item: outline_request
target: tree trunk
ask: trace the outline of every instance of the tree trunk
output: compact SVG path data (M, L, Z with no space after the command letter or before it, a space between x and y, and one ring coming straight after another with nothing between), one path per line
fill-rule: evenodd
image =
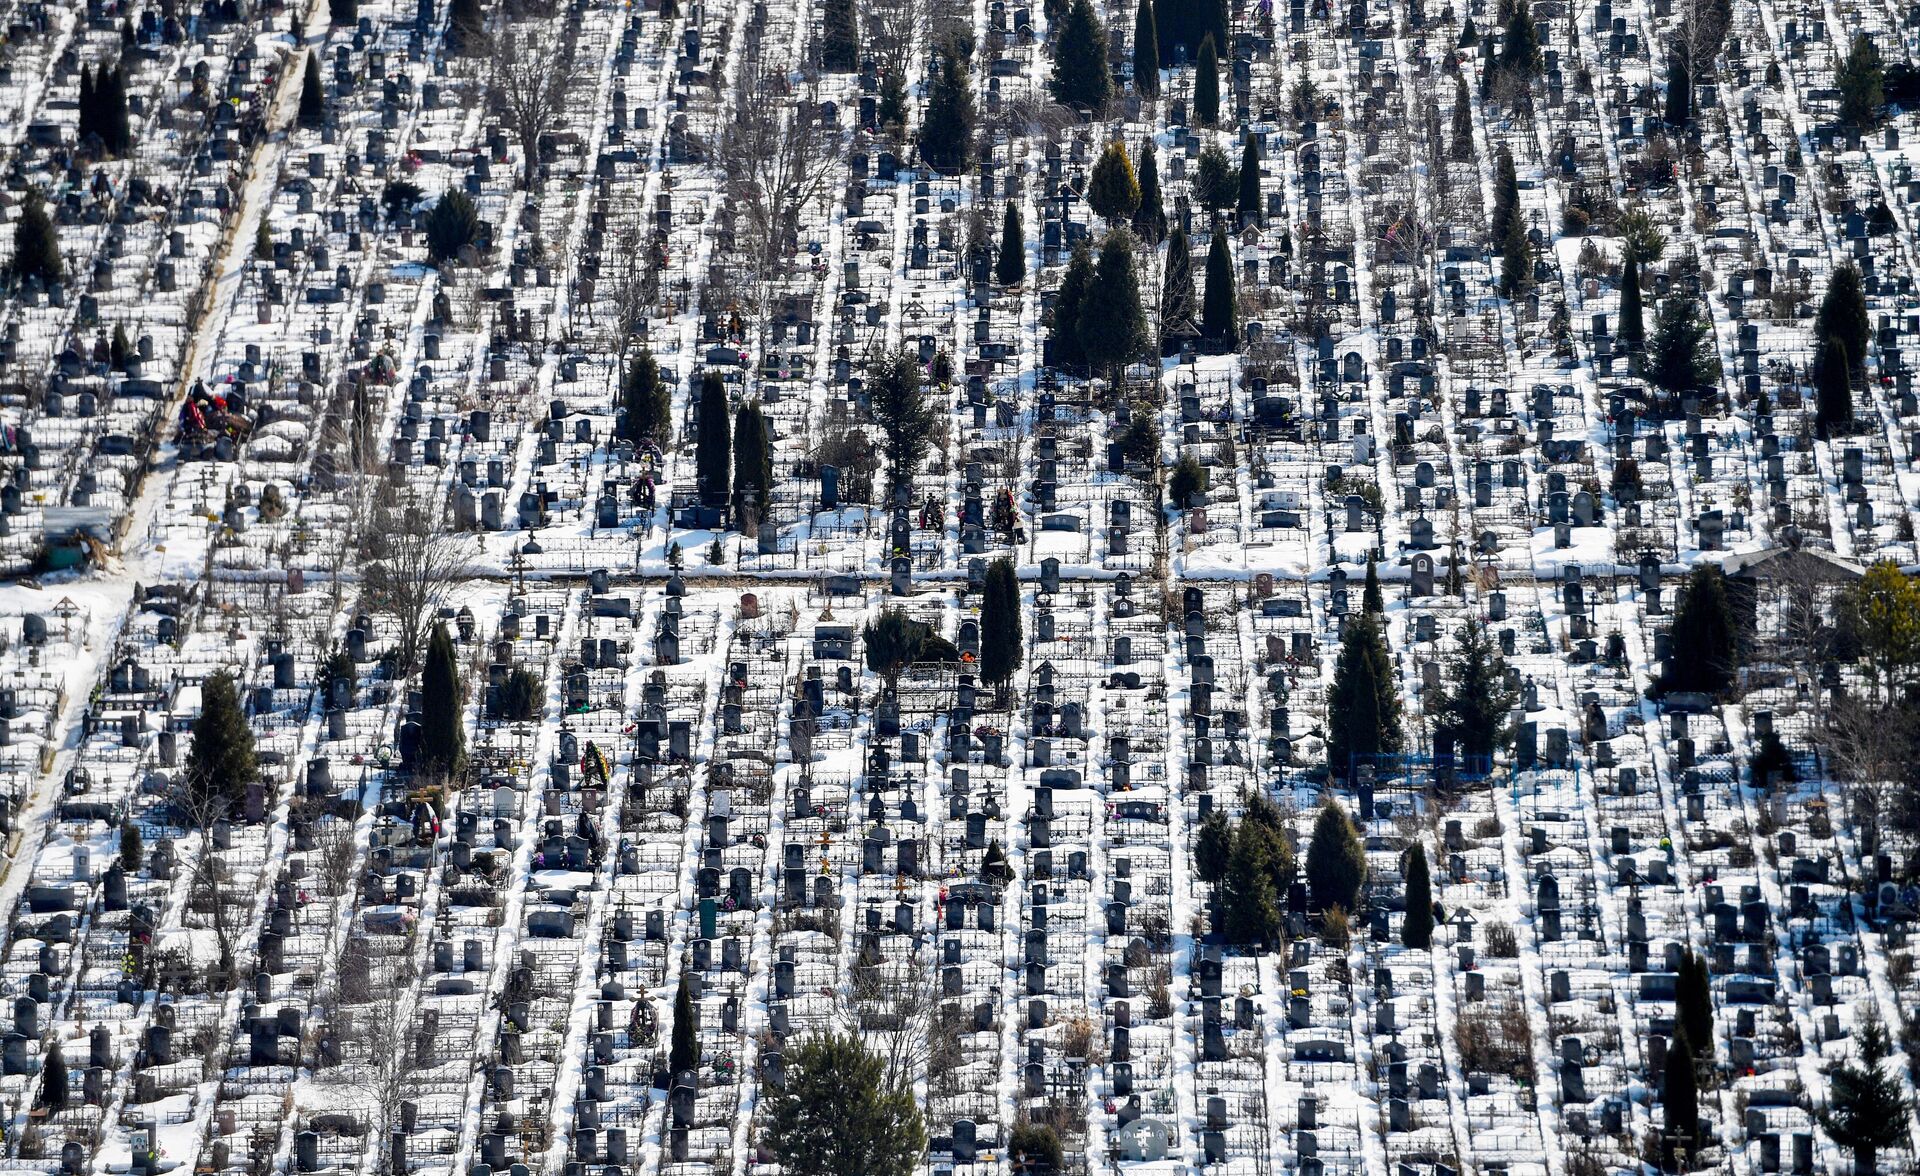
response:
M1877 1168L1877 1148L1871 1145L1862 1144L1854 1147L1854 1176L1876 1176Z

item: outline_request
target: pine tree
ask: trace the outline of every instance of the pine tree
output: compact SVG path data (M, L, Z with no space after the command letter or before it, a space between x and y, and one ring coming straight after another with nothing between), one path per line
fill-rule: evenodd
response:
M1138 182L1140 197L1133 221L1134 230L1151 246L1156 246L1167 234L1167 220L1157 172L1156 152L1150 136L1139 150Z
M1141 191L1124 143L1117 139L1106 146L1090 175L1086 193L1087 205L1111 225L1130 219L1140 205Z
M310 49L304 61L301 95L298 110L298 124L304 129L318 129L324 125L326 112L318 59Z
M995 279L1003 286L1012 286L1022 282L1026 273L1026 251L1020 212L1015 202L1009 199L1005 205L1002 232L995 269Z
M698 488L705 505L718 506L728 502L730 487L730 445L728 396L719 373L707 372L702 379L696 422L695 468Z
M1197 335L1197 311L1189 239L1185 227L1176 223L1170 236L1160 302L1160 318L1162 335L1170 342L1184 336Z
M1691 72L1683 52L1675 52L1670 59L1667 84L1665 120L1669 127L1684 128L1692 124L1692 89Z
M1130 237L1124 231L1113 231L1104 239L1092 282L1081 309L1077 333L1089 364L1106 371L1117 388L1123 367L1143 357L1150 338L1142 308Z
M1888 1034L1876 1015L1869 1013L1858 1030L1860 1063L1842 1062L1829 1069L1827 1108L1817 1116L1824 1130L1836 1144L1853 1152L1855 1176L1873 1176L1877 1171L1877 1155L1881 1149L1899 1146L1906 1140L1911 1108L1897 1075L1881 1067L1890 1050Z
M1205 282L1202 306L1202 335L1214 349L1232 351L1238 339L1235 283L1225 226L1216 225L1212 232L1205 272Z
M658 363L650 348L643 346L628 366L623 389L623 413L620 419L620 436L636 444L647 442L664 447L668 440L671 427L671 391L660 378Z
M943 174L954 175L965 171L970 164L976 114L968 77L963 64L952 53L940 56L936 76L930 88L927 110L919 141L921 158L930 167Z
M1470 161L1474 155L1473 128L1469 93L1464 78L1456 78L1456 83L1452 115L1450 156L1454 161L1463 162Z
M328 0L330 23L336 27L350 27L358 24L358 13L357 0Z
M1149 100L1158 96L1160 87L1158 37L1153 0L1139 0L1134 28L1133 59L1133 82L1136 93Z
M993 687L1005 687L1023 660L1024 646L1020 591L1015 566L1009 557L1000 557L988 565L982 592L980 624L980 673L982 684Z
M1417 950L1430 950L1434 925L1432 888L1429 868L1423 845L1416 841L1409 851L1404 869L1405 885L1405 910L1402 926L1402 943L1409 948Z
M1539 35L1527 0L1518 0L1507 22L1499 64L1502 73L1530 82L1538 74L1540 67Z
M880 127L899 127L904 125L907 115L907 93L901 72L891 70L881 78L879 103L876 112L876 121Z
M875 422L880 426L885 440L885 452L889 465L889 487L911 485L924 459L934 424L933 410L926 404L917 356L904 348L885 358L871 374L869 400Z
M1814 337L1817 344L1836 339L1844 344L1850 377L1856 384L1864 379L1870 327L1859 269L1850 261L1838 265L1830 276L1815 323Z
M1470 765L1491 769L1491 757L1509 743L1508 715L1518 695L1507 685L1507 666L1479 620L1470 618L1462 628L1458 651L1449 668L1450 682L1442 688L1437 699L1437 730L1453 740L1457 754L1468 758Z
M85 143L89 136L99 136L99 117L96 84L91 65L83 64L78 85L78 123L75 136L79 142Z
M1621 305L1619 327L1619 335L1622 342L1632 347L1642 346L1646 339L1639 266L1636 258L1630 252L1623 262L1621 282Z
M1457 41L1457 47L1468 48L1475 46L1478 40L1478 34L1471 15L1469 13L1464 20Z
M1504 294L1510 299L1519 299L1533 284L1533 262L1531 248L1521 219L1516 216L1509 219L1507 234L1501 243L1502 263L1502 286Z
M59 1113L68 1108L70 1095L69 1082L69 1069L59 1042L55 1041L51 1046L43 1067L41 1088L38 1105L52 1113Z
M453 642L444 622L436 622L429 641L421 681L420 770L428 776L457 776L463 770L465 755L461 713L463 693Z
M465 247L478 241L481 227L477 208L470 196L460 187L447 188L423 220L430 258L437 263L457 258Z
M1236 170L1217 144L1208 143L1201 151L1194 169L1192 191L1195 201L1204 209L1216 210L1230 208L1237 200L1239 179Z
M1202 38L1196 60L1196 74L1193 91L1194 120L1202 127L1214 127L1218 121L1220 97L1218 54L1212 35Z
M1194 29L1190 36L1191 42L1196 43L1208 37L1212 38L1217 48L1228 44L1230 21L1229 0L1193 0L1196 9Z
M1662 674L1655 685L1656 693L1695 692L1718 696L1732 687L1739 661L1733 614L1719 567L1701 564L1693 570L1678 603L1671 632L1672 646Z
M1261 213L1260 158L1257 139L1249 134L1244 145L1240 163L1237 203L1237 210L1244 220L1251 219L1257 222Z
M867 1176L910 1176L918 1170L927 1139L910 1080L896 1076L886 1057L864 1045L858 1033L829 1033L811 1037L788 1049L782 1082L763 1087L764 1138L783 1172L799 1176L857 1173Z
M21 218L16 222L11 273L18 282L37 276L46 286L59 282L63 273L63 264L59 249L58 234L46 210L45 203L38 189L29 188L23 200Z
M1508 239L1513 225L1521 221L1518 208L1519 190L1515 164L1510 150L1503 144L1496 158L1496 174L1490 234L1496 245L1503 245Z
M1280 937L1282 924L1279 896L1274 887L1268 834L1257 822L1242 819L1235 830L1221 888L1222 929L1229 942L1245 945L1277 942Z
M1648 378L1657 387L1674 396L1684 395L1697 388L1710 387L1718 383L1722 370L1710 324L1702 314L1696 301L1684 295L1676 295L1661 304L1649 346Z
M1051 358L1055 366L1072 370L1083 370L1087 363L1087 355L1080 337L1079 328L1082 312L1094 281L1094 266L1086 244L1084 240L1076 243L1065 274L1050 309L1050 326Z
M1329 798L1320 808L1311 838L1305 868L1311 909L1321 913L1337 906L1350 914L1355 911L1367 871L1364 847L1346 811Z
M1363 585L1363 612L1377 615L1384 614L1385 608L1382 587L1378 574L1376 560L1369 554Z
M1225 876L1234 838L1233 826L1221 810L1216 808L1203 820L1195 834L1192 859L1196 877L1208 885L1218 885Z
M1664 1168L1683 1172L1698 1149L1699 1127L1699 1096L1694 1054L1686 1032L1676 1028L1667 1052L1662 1089L1664 1117L1663 1146Z
M859 49L857 21L854 0L822 0L821 68L828 72L850 72L858 68Z
M1840 93L1839 121L1841 125L1857 132L1866 132L1879 122L1884 98L1885 69L1881 56L1873 40L1864 33L1854 35L1847 55L1836 69L1835 84Z
M99 106L100 134L108 152L116 156L124 155L131 148L132 138L128 109L127 80L124 63L116 62L110 71L103 63L97 84L97 99Z
M243 711L233 677L223 670L208 677L202 685L201 712L192 726L193 741L185 766L189 792L197 804L234 799L257 775L253 736Z
M1202 504L1204 499L1197 499L1208 487L1208 477L1205 470L1191 454L1180 457L1168 479L1167 488L1169 502L1175 510L1186 510Z
M1089 0L1074 0L1068 11L1055 48L1051 89L1056 99L1067 105L1088 107L1097 112L1104 107L1111 94L1111 73L1107 60L1107 34Z
M1396 752L1401 748L1400 703L1380 616L1365 611L1348 621L1329 698L1328 732L1329 768L1336 779L1347 779L1356 760L1378 754Z
M130 874L139 870L144 859L143 840L139 824L130 816L123 819L119 839L118 859L122 869Z
M1696 1061L1711 1065L1714 1052L1713 1018L1710 975L1706 961L1697 953L1687 948L1682 955L1676 981L1676 1022L1691 1043L1695 1043Z
M733 466L732 474L735 518L744 530L749 514L757 522L765 519L773 474L771 437L759 403L747 403L735 412L732 442Z
M1825 437L1834 426L1849 424L1853 419L1852 392L1849 369L1849 354L1843 341L1833 336L1819 347L1813 364L1817 402L1816 422L1821 435Z
M682 970L674 1002L673 1021L670 1038L669 1072L676 1076L684 1072L698 1070L701 1054L698 1038L698 1030L688 971Z

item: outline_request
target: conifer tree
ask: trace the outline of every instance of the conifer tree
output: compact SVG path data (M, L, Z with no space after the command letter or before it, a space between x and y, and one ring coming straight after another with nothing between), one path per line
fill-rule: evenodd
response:
M1055 48L1051 89L1056 99L1067 105L1089 107L1097 112L1104 107L1111 93L1111 73L1107 60L1107 34L1089 0L1072 0Z
M854 0L822 0L821 68L828 72L850 72L858 68L859 47L857 21Z
M69 1069L60 1044L57 1040L52 1043L43 1067L41 1088L38 1105L52 1113L59 1113L68 1108L70 1096Z
M325 104L318 60L313 51L309 50L304 62L301 94L298 111L298 124L306 129L319 129L325 122Z
M202 685L201 712L192 726L193 741L186 764L186 775L189 791L197 804L236 797L257 775L253 736L243 711L233 677L223 670L208 677Z
M1400 703L1380 616L1365 611L1348 621L1329 698L1328 732L1329 768L1336 779L1347 779L1357 759L1383 753L1397 752L1401 748Z
M1701 564L1693 570L1679 600L1671 633L1672 641L1671 653L1656 687L1656 694L1683 691L1719 695L1733 686L1739 658L1733 615L1719 567Z
M797 1176L858 1173L862 1176L914 1176L926 1148L926 1135L910 1079L902 1079L889 1056L867 1047L858 1032L827 1032L798 1042L789 1048L782 1083L766 1083L761 1094L765 1126L763 1137L782 1171Z
M671 424L671 391L660 378L658 363L649 347L643 346L628 366L623 389L623 406L625 411L621 418L621 436L634 443L648 442L664 447L668 440Z
M976 113L969 80L963 63L950 53L941 55L929 94L927 110L920 137L920 156L928 166L943 174L954 175L966 170L971 162Z
M926 402L917 355L904 348L888 356L871 375L869 399L873 416L882 431L889 468L889 487L911 485L925 456L934 424L933 412Z
M1530 82L1538 74L1540 67L1539 35L1527 0L1517 0L1507 21L1499 63L1501 73Z
M1490 765L1491 757L1509 743L1508 715L1518 695L1508 686L1506 663L1478 620L1470 618L1462 628L1459 650L1449 668L1450 681L1437 693L1437 729L1454 741L1457 754L1467 757L1472 763Z
M1130 219L1140 205L1141 192L1133 167L1123 143L1117 139L1106 145L1090 176L1086 194L1087 205L1112 226Z
M1674 295L1661 304L1649 348L1648 377L1654 385L1673 396L1681 396L1697 388L1718 384L1722 369L1710 323L1700 311L1698 302L1684 295Z
M336 27L350 27L358 24L358 13L357 0L328 0L330 23Z
M1684 53L1676 51L1670 58L1666 97L1665 121L1669 127L1684 128L1692 124L1692 89L1691 72Z
M1507 234L1501 243L1503 293L1510 299L1519 299L1533 284L1533 263L1530 245L1520 217L1509 218Z
M109 153L116 156L123 155L130 149L132 140L128 106L126 69L123 62L116 62L110 70L103 64L99 75L96 98L99 104L100 135Z
M1134 27L1133 60L1133 82L1136 93L1147 99L1157 98L1160 89L1158 35L1153 0L1139 0Z
M704 504L711 506L723 505L729 500L731 458L728 396L719 373L709 372L703 375L697 413L695 458L697 483Z
M1222 884L1221 904L1225 936L1230 942L1241 945L1277 942L1282 926L1279 897L1274 888L1268 837L1265 830L1255 822L1242 819L1235 830Z
M461 716L463 693L453 642L444 622L436 622L427 647L421 682L421 710L420 765L423 772L431 776L458 776L465 766L464 738Z
M1385 609L1383 592L1378 573L1376 561L1373 556L1369 555L1366 567L1363 591L1363 611L1369 614L1384 614Z
M1705 960L1696 952L1687 948L1682 955L1676 981L1676 1022L1694 1046L1697 1061L1712 1065L1714 1037L1710 974Z
M1816 344L1836 339L1844 344L1850 377L1856 384L1864 379L1870 327L1859 269L1850 261L1838 265L1830 276L1815 323L1814 332Z
M1150 136L1143 144L1139 152L1138 181L1140 195L1139 206L1134 214L1133 225L1135 230L1149 246L1155 246L1166 237L1167 219L1158 178L1156 152Z
M1014 201L1008 200L1005 205L1001 238L995 269L995 278L1002 286L1012 286L1022 282L1026 273L1026 251L1020 212Z
M1663 1076L1662 1101L1664 1116L1663 1145L1664 1168L1684 1172L1696 1153L1699 1133L1699 1093L1694 1054L1685 1029L1676 1029L1668 1048Z
M1234 833L1233 825L1217 807L1203 820L1195 834L1192 860L1196 876L1207 885L1218 885L1225 876L1228 862L1232 849Z
M1234 276L1225 227L1217 225L1212 232L1205 274L1205 283L1202 307L1202 335L1213 348L1232 351L1238 338L1237 311Z
M1141 302L1130 237L1125 231L1112 231L1103 239L1098 264L1080 312L1077 334L1088 363L1108 374L1112 384L1118 387L1120 374L1126 365L1142 358L1150 339Z
M1813 365L1816 394L1816 422L1820 433L1824 438L1834 426L1848 424L1853 420L1852 391L1849 369L1850 360L1845 343L1837 337L1831 337L1818 347Z
M1645 331L1642 293L1640 288L1639 265L1636 257L1632 253L1628 253L1622 265L1620 319L1618 328L1621 341L1633 348L1645 344Z
M471 48L483 31L485 18L480 6L480 0L450 0L448 24L445 39L448 51L457 56L463 55ZM674 18L664 11L675 0L663 0L663 17L669 20Z
M734 513L738 524L744 528L749 515L756 521L765 520L772 479L771 438L759 403L747 403L735 412L732 441Z
M674 1002L673 1021L670 1038L669 1072L676 1076L683 1072L697 1070L701 1057L695 1011L687 970L682 970Z
M83 143L92 135L99 135L99 110L95 78L91 65L83 64L78 85L78 123L76 131L76 138Z
M1496 245L1504 245L1514 225L1520 221L1518 206L1519 189L1515 164L1510 150L1503 144L1496 157L1496 173L1490 234Z
M1402 943L1410 949L1425 950L1430 948L1434 926L1432 889L1429 867L1423 845L1417 841L1409 850L1404 870L1405 884L1405 911L1402 926Z
M1319 913L1337 907L1351 914L1355 911L1367 871L1364 847L1347 813L1329 798L1320 808L1311 837L1305 868L1311 909Z
M1197 313L1189 238L1183 225L1175 224L1170 235L1160 300L1160 329L1166 346L1175 346L1180 338L1198 334Z
M1835 70L1835 85L1840 93L1839 121L1841 125L1857 132L1864 132L1879 123L1884 97L1885 68L1880 53L1872 39L1864 33L1857 33L1851 42L1848 53Z
M1000 557L988 565L982 592L980 626L980 676L983 684L997 688L1007 686L1023 658L1024 646L1020 591L1015 566L1009 557Z
M1258 221L1261 212L1260 161L1257 138L1249 134L1244 145L1240 163L1237 208L1243 220L1250 219Z
M1050 336L1052 361L1056 366L1072 370L1083 370L1088 361L1080 336L1079 327L1083 309L1094 281L1094 266L1086 244L1083 240L1076 243L1066 271L1051 308Z
M15 224L14 253L11 265L11 274L18 282L36 276L49 285L60 281L63 273L63 263L59 249L58 234L46 210L44 201L38 189L29 188L23 201L21 218Z
M1220 99L1218 55L1213 36L1209 34L1201 40L1196 60L1196 74L1193 91L1194 121L1202 127L1213 127L1218 123Z
M1469 162L1474 156L1473 128L1469 93L1464 79L1457 77L1452 111L1450 156L1455 162Z
M1882 1063L1891 1050L1887 1032L1877 1016L1870 1011L1858 1029L1859 1063L1841 1062L1828 1070L1827 1106L1818 1116L1823 1129L1836 1144L1853 1152L1855 1176L1873 1176L1877 1171L1877 1156L1880 1150L1905 1143L1912 1109L1897 1074L1883 1069Z

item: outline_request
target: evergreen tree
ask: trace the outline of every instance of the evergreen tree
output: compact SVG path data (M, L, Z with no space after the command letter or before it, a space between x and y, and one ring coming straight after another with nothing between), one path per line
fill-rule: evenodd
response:
M1483 765L1490 770L1492 756L1505 748L1510 740L1507 717L1518 695L1507 685L1507 666L1479 620L1470 618L1462 628L1459 650L1450 667L1450 683L1439 692L1437 730L1453 740L1457 754L1468 758L1470 767Z
M822 0L821 68L828 72L851 72L858 68L859 49L857 19L854 0Z
M1151 99L1158 97L1160 60L1158 46L1158 35L1153 0L1139 0L1134 28L1133 59L1133 83L1136 92L1144 98Z
M1473 128L1469 93L1464 79L1457 77L1452 115L1450 156L1454 161L1463 162L1470 161L1474 155Z
M144 859L142 834L137 822L130 816L123 819L119 839L119 862L126 873L133 873L139 870Z
M1818 1114L1820 1124L1835 1144L1853 1152L1855 1176L1875 1176L1878 1151L1905 1143L1912 1109L1897 1074L1886 1071L1881 1064L1891 1051L1888 1036L1878 1017L1869 1012L1858 1030L1860 1063L1842 1062L1830 1068L1827 1107Z
M957 175L970 166L976 114L968 77L963 63L952 53L941 55L929 94L927 110L920 137L920 157L931 168L945 175Z
M1839 122L1845 127L1856 132L1866 132L1878 123L1884 99L1885 66L1875 43L1863 32L1854 36L1847 55L1836 69L1835 84L1840 93Z
M1160 302L1160 322L1163 336L1170 341L1197 333L1197 313L1189 239L1183 225L1175 224L1170 237Z
M1008 200L1005 205L1001 238L995 269L995 278L1002 286L1012 286L1022 282L1026 273L1026 253L1021 216L1015 201Z
M904 126L907 116L907 93L901 72L891 70L881 78L879 103L876 112L876 121L880 127L893 128Z
M1231 207L1237 200L1239 179L1235 169L1218 145L1209 142L1201 151L1196 164L1192 185L1193 197L1203 209L1218 210Z
M1385 614L1384 597L1375 558L1370 554L1367 561L1363 590L1363 612L1370 614Z
M1400 703L1379 615L1364 612L1348 621L1329 698L1328 728L1329 768L1335 779L1347 779L1357 759L1399 751L1401 746Z
M1402 942L1406 947L1417 950L1430 950L1434 925L1432 888L1429 868L1423 845L1416 841L1408 853L1404 869L1405 885L1405 910L1402 926Z
M787 1052L782 1083L767 1083L762 1092L767 1123L763 1134L782 1172L795 1176L836 1176L857 1173L867 1176L913 1176L926 1149L926 1135L912 1086L891 1073L886 1057L867 1048L856 1033L825 1033L805 1039Z
M1080 338L1079 325L1094 279L1094 266L1086 244L1083 240L1076 243L1064 277L1050 309L1050 335L1052 363L1056 366L1073 370L1083 370L1087 363L1087 354Z
M1653 384L1672 395L1679 396L1695 389L1717 385L1721 375L1721 365L1709 323L1700 312L1698 304L1690 297L1676 294L1661 305L1649 349L1648 377Z
M70 1097L69 1069L60 1044L56 1039L51 1045L42 1070L42 1081L38 1105L51 1113L58 1113L67 1109Z
M662 447L668 443L671 426L671 391L660 378L658 363L649 347L643 346L628 366L623 389L623 406L625 411L620 420L620 436L634 443L649 442Z
M1105 237L1092 281L1081 309L1077 334L1089 364L1108 373L1116 388L1123 368L1143 356L1150 338L1142 307L1129 234L1116 230Z
M1235 831L1222 885L1221 908L1223 931L1229 942L1244 945L1278 942L1282 925L1280 902L1274 886L1268 834L1257 822L1241 820Z
M223 670L210 676L203 682L201 712L192 725L193 742L186 763L186 779L190 793L196 804L234 799L257 775L253 737L243 711L233 677Z
M319 129L324 125L326 113L318 60L313 51L309 50L304 62L301 94L298 110L298 124L304 129Z
M1621 282L1621 307L1618 329L1621 342L1636 347L1644 344L1646 340L1639 265L1635 256L1629 252L1623 263Z
M882 429L889 468L889 487L911 485L923 461L931 438L934 422L933 409L926 403L917 356L912 351L902 348L883 360L876 371L871 373L869 399L874 420Z
M1669 127L1684 128L1692 124L1692 89L1691 72L1684 53L1675 51L1670 60L1667 84L1665 120Z
M1502 265L1502 286L1504 294L1510 299L1519 299L1531 287L1533 280L1533 262L1531 249L1521 218L1514 216L1508 220L1507 236L1501 241Z
M1142 145L1139 153L1138 182L1140 197L1133 221L1134 230L1151 246L1155 246L1167 235L1167 220L1157 172L1156 152L1150 136Z
M464 737L461 715L464 693L457 665L454 644L444 622L436 622L429 640L421 679L420 770L426 775L436 777L456 777L462 772L465 764Z
M1503 144L1496 157L1496 173L1490 234L1496 245L1503 245L1508 240L1514 225L1521 221L1518 208L1519 190L1515 164L1510 150Z
M1662 1102L1664 1111L1663 1168L1684 1172L1698 1150L1699 1128L1699 1094L1694 1055L1686 1030L1677 1027L1668 1049L1663 1077Z
M1192 455L1185 455L1180 458L1168 480L1168 497L1175 510L1186 510L1202 503L1203 499L1197 501L1195 497L1203 494L1208 484L1208 477L1204 469Z
M358 13L357 0L328 0L330 24L336 27L350 27L358 24Z
M1238 339L1237 311L1234 276L1225 227L1217 224L1212 232L1205 272L1205 283L1202 307L1202 335L1214 349L1232 351Z
M673 1021L670 1038L669 1072L676 1076L684 1072L697 1070L701 1056L695 1010L687 971L682 970L674 1002Z
M1457 47L1468 48L1475 46L1478 40L1478 34L1470 13L1464 19L1457 41Z
M1498 68L1505 74L1530 82L1538 74L1540 67L1539 35L1527 0L1517 0L1507 22Z
M21 217L15 224L14 245L11 273L15 280L23 281L36 276L47 286L59 282L63 274L63 264L59 248L58 234L46 210L45 203L38 189L29 188L23 201Z
M1678 603L1671 633L1672 647L1663 672L1655 684L1656 693L1695 692L1718 696L1733 687L1739 656L1733 615L1719 567L1701 564L1693 570Z
M1107 60L1107 34L1089 0L1073 0L1055 47L1051 90L1056 99L1067 105L1088 107L1097 112L1104 107L1111 93L1111 73Z
M1192 24L1189 8L1190 0L1156 0L1153 6L1154 16L1154 26L1157 38L1156 47L1158 60L1172 67L1176 59L1176 47L1187 43L1186 29Z
M1849 369L1849 354L1843 341L1836 337L1830 337L1818 348L1813 366L1817 401L1816 423L1823 438L1836 425L1850 424L1853 419L1852 392Z
M78 85L78 123L76 131L77 140L84 144L89 137L99 135L99 118L96 85L93 71L90 65L83 64Z
M450 0L448 24L445 39L448 50L456 56L464 54L471 44L477 41L484 28L485 17L480 5L480 0ZM665 4L671 4L674 0L665 0Z
M1364 847L1346 811L1329 798L1320 808L1310 842L1305 866L1310 905L1315 912L1324 912L1336 906L1349 913L1355 912L1367 872Z
M1197 53L1199 43L1208 37L1212 38L1216 47L1227 45L1230 26L1229 0L1195 0L1195 23L1190 34L1190 45Z
M729 500L731 459L728 397L724 383L717 372L708 372L702 377L696 422L696 483L704 503L712 507L724 504Z
M1201 823L1195 835L1192 859L1196 877L1208 885L1218 885L1226 875L1228 860L1233 848L1234 832L1233 826L1220 809L1214 808Z
M430 259L437 263L457 258L463 248L478 241L481 229L478 211L471 197L462 188L452 187L445 190L435 205L425 216L424 223Z
M771 437L758 402L741 405L735 414L732 440L734 512L737 521L744 528L750 512L756 523L765 519L773 474Z
M1238 177L1237 211L1242 214L1243 221L1250 218L1258 222L1261 213L1260 160L1256 137L1248 135L1243 148Z
M1000 557L988 565L982 593L980 625L980 675L983 685L1002 688L1009 683L1023 658L1024 646L1020 591L1015 566L1009 557Z
M1816 344L1837 340L1844 344L1850 377L1856 384L1864 379L1865 363L1868 351L1870 326L1859 269L1850 261L1838 265L1830 276L1815 323L1814 334Z
M1683 951L1676 980L1676 1023L1694 1046L1697 1061L1711 1066L1714 1051L1713 1019L1710 974L1704 958L1688 948Z
M97 99L99 106L100 134L108 152L116 156L123 155L130 149L132 140L128 109L127 80L124 63L116 62L111 70L102 64L97 85Z
M1089 208L1106 220L1110 226L1129 220L1140 204L1142 194L1124 143L1117 139L1106 146L1091 173L1087 187L1086 198Z
M1208 35L1201 40L1196 60L1196 73L1193 90L1194 119L1201 127L1213 127L1218 123L1220 98L1218 53L1212 35Z

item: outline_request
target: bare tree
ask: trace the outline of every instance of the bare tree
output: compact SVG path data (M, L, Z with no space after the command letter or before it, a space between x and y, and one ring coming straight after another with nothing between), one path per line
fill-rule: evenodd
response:
M368 1150L361 1157L362 1171L385 1176L393 1171L387 1140L389 1129L396 1125L414 1068L413 1017L416 975L409 936L398 941L391 952L369 953L374 982L367 994L343 994L330 1026L339 1050L340 1064L317 1071L316 1080L335 1094L367 1127ZM349 1001L352 995L362 996L358 1002Z
M633 332L660 295L659 275L666 268L656 246L650 243L643 244L639 233L630 227L622 231L616 243L614 269L608 289L608 296L613 308L615 345L623 348Z
M928 1074L928 1061L937 1044L940 1001L935 967L930 954L919 952L902 956L887 956L874 938L864 939L854 966L850 1005L841 1012L850 1030L858 1033L864 1045L886 1062L885 1080L890 1087L909 1086Z
M214 966L207 971L208 992L226 992L237 980L237 942L249 897L239 891L224 859L223 852L215 847L215 827L225 821L232 798L226 794L196 789L183 777L169 799L185 825L196 832L198 844L189 877L187 912L182 921L212 931L217 951Z
M914 62L919 41L930 25L931 5L928 0L878 0L863 12L866 29L866 49L883 75L908 75Z
M1914 765L1920 762L1920 710L1897 704L1883 706L1869 699L1848 694L1835 697L1827 713L1827 746L1837 774L1850 782L1855 814L1865 814L1865 826L1860 830L1862 854L1874 853L1883 823L1912 829L1916 818L1913 783Z
M529 27L504 29L491 46L488 103L517 139L523 153L522 181L530 185L538 174L541 140L556 123L564 105L573 59L572 35L556 36L542 24Z
M430 612L446 601L454 585L469 575L472 565L465 537L457 533L438 531L428 513L417 506L396 507L379 502L373 507L363 539L362 601L366 607L391 620L397 629L396 654L399 673L411 672L423 647Z

